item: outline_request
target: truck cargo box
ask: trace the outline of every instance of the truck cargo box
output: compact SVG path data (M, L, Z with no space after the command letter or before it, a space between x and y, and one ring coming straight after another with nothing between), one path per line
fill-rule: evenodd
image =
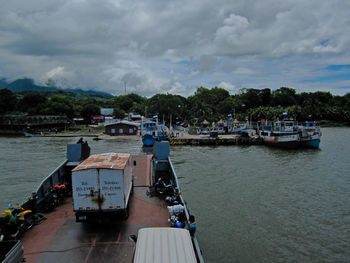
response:
M72 185L74 209L77 217L77 221L84 221L97 215L103 213L103 217L121 212L127 215L128 211L128 203L132 187L132 170L130 154L120 153L105 153L91 156L75 168L72 171Z

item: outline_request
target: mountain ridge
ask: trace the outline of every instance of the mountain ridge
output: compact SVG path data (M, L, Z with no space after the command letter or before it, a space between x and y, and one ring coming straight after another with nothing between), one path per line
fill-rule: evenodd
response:
M80 88L76 89L70 88L65 89L56 87L54 86L43 86L35 84L33 79L27 78L20 78L22 79L17 79L9 83L4 79L0 79L0 89L4 89L6 88L12 91L13 92L34 91L43 92L51 92L60 91L77 93L87 95L95 95L109 97L114 96L106 92L97 91L93 90L84 90Z

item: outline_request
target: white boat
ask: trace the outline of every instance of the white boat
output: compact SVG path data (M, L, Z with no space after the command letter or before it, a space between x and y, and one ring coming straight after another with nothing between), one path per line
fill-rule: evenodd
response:
M292 120L285 120L273 122L269 125L266 124L258 126L257 131L258 135L263 139L265 144L272 146L284 148L298 148L300 145L300 136L298 127L296 122Z

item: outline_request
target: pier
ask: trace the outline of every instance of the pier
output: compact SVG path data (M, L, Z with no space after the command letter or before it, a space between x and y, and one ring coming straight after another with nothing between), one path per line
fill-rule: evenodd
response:
M260 137L254 136L248 137L244 137L237 135L220 135L216 138L211 138L210 136L196 135L187 135L180 137L174 137L169 139L171 145L189 145L194 146L217 145L258 145L263 144L263 142Z

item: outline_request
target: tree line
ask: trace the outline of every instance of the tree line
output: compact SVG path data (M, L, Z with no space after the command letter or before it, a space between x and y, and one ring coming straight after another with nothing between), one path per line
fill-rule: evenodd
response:
M61 91L57 92L39 92L33 91L15 92L5 89L0 89L0 114L54 115L64 115L71 119L75 117L83 117L87 124L91 121L91 116L100 114L100 108L114 108L114 118L124 118L126 113L132 112L148 117L158 115L159 119L169 123L171 118L173 123L178 122L186 122L198 125L204 121L212 122L226 119L230 116L240 121L250 120L255 121L262 119L274 120L278 118L282 119L286 116L301 121L311 120L339 122L350 124L350 92L343 96L336 96L328 92L308 92L296 93L295 89L283 87L273 91L269 89L242 89L238 94L230 95L228 91L222 88L215 87L210 89L203 87L199 87L192 96L186 97L170 94L157 94L149 98L144 97L133 93L114 97L87 95Z

